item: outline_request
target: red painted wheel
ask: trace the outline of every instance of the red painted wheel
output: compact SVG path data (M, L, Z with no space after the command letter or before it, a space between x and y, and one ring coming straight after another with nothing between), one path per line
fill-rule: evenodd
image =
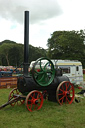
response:
M32 112L32 111L37 110L38 110L42 107L43 103L43 97L42 93L36 90L35 90L33 91L32 91L27 95L26 100L26 105L28 110Z
M16 98L15 94L20 95L22 94L17 90L19 89L15 88L9 93L8 100L8 101L12 100ZM17 101L17 100L9 105L13 106L16 105L14 104L21 105L24 103L24 99L20 99L20 100Z
M60 83L57 89L56 93L56 97L59 104L62 105L64 102L70 104L73 102L74 96L74 88L73 84L68 81L64 81Z

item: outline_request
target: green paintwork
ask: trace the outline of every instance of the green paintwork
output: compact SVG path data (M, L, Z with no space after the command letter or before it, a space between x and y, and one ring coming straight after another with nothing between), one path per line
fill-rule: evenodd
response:
M33 67L32 72L33 77L37 84L41 86L47 86L51 84L53 80L55 75L55 71L54 66L51 60L45 57L41 57L43 58L39 58L38 61L37 59ZM44 63L43 65L41 64Z

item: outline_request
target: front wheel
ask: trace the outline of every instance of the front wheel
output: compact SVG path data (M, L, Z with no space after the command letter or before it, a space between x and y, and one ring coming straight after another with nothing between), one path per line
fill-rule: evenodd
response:
M28 110L32 112L32 111L41 109L41 108L43 104L43 97L42 93L36 90L32 91L27 95L26 100L26 105Z

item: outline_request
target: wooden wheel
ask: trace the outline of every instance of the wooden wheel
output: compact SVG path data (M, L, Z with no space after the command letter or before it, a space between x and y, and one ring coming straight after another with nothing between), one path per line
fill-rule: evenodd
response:
M17 90L19 89L15 88L9 93L8 100L8 101L12 100L16 98L16 93L17 95L21 95L21 93ZM20 105L24 103L24 99L19 98L21 99L17 100L9 105L14 106L15 104Z
M32 112L32 111L37 110L38 110L42 107L43 103L43 97L42 93L36 90L35 90L33 91L32 91L27 95L26 100L26 105L28 110Z
M56 93L56 97L59 104L62 105L64 102L70 104L73 102L74 96L74 88L73 84L68 81L64 81L60 83L57 89Z

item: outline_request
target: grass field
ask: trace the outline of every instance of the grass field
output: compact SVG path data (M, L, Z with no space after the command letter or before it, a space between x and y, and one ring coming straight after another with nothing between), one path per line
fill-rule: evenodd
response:
M62 106L61 106L57 103L46 101L45 100L43 106L40 110L32 112L29 112L26 108L25 104L24 104L21 106L16 106L12 107L9 105L6 107L0 110L0 128L84 128L85 126L85 98L79 103L72 103L71 105L67 105L65 104ZM4 104L8 99L8 95L11 89L1 89L0 92L0 105Z
M25 104L24 104L20 106L16 106L12 107L9 105L6 107L0 110L0 128L84 128L85 126L85 98L84 98L80 101L82 102L77 103L73 102L71 105L67 105L65 104L61 106L57 103L54 102L44 101L44 103L41 109L37 111L31 112L29 112L26 108ZM0 89L0 105L1 105L7 102L9 93L12 89ZM85 79L85 74L84 76L84 81Z

